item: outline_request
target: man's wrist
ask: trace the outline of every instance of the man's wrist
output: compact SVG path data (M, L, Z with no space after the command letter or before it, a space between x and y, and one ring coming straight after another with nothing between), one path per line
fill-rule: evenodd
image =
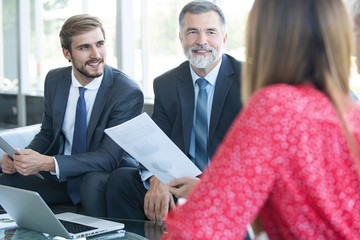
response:
M157 178L154 176L152 176L148 178L148 181L151 186L157 183Z
M41 170L45 171L50 172L55 172L55 162L53 157L51 156L46 156L45 154L44 159L44 163L42 168L44 168Z

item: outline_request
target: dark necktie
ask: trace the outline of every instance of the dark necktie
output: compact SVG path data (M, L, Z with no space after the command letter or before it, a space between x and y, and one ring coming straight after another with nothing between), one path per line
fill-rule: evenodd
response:
M77 104L75 121L72 148L72 154L82 153L86 152L86 120L87 116L86 109L86 104L84 96L84 93L86 89L82 87L79 87L79 96Z
M75 120L74 128L74 132L72 146L72 154L77 154L86 152L86 124L87 126L86 117L87 119L86 105L84 93L87 88L79 87L79 96L77 104ZM72 201L75 205L80 202L79 183L79 178L75 178L67 181L67 187L68 193Z
M208 163L207 142L208 138L207 109L207 96L206 87L208 83L206 79L200 78L196 81L199 87L199 90L197 98L195 128L195 162L198 167L202 170L206 167Z

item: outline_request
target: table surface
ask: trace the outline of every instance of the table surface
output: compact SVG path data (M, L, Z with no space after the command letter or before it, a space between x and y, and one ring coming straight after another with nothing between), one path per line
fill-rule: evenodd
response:
M122 219L106 219L108 220L120 222L125 225L125 236L120 239L139 240L146 240L144 239L156 240L160 239L163 233L165 228L163 224L158 223L150 221L142 221ZM10 229L0 230L0 240L25 240L29 239L34 240L49 240L64 239L62 238L53 238L41 233L22 228L18 228L16 229ZM106 234L91 238L87 238L90 239L102 240L111 239L119 239L118 236L112 237L111 238L112 232L107 235ZM0 214L4 213L4 211L0 210Z

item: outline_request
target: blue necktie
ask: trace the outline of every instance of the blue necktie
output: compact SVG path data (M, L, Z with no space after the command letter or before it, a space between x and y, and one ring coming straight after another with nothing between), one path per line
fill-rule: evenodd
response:
M87 126L86 128L87 123L86 118L87 120L86 104L84 96L85 89L87 88L79 87L79 96L77 104L75 120L74 131L72 146L72 154L77 154L86 152L86 134ZM79 177L72 179L67 181L67 187L68 193L72 201L75 205L80 202L79 183Z
M196 81L199 87L199 90L197 98L195 128L195 162L198 167L202 170L207 166L208 162L207 143L208 138L207 103L207 96L206 87L208 83L206 79L200 78Z
M79 96L77 104L76 115L75 120L74 131L72 147L72 154L82 153L86 152L86 125L87 125L86 121L87 115L86 108L86 104L84 96L84 93L86 89L87 88L79 87Z

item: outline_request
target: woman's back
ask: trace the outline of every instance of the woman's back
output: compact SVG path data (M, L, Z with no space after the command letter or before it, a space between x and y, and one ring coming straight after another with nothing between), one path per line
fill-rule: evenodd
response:
M271 145L272 157L257 156L255 161L261 161L257 164L272 168L273 174L273 184L269 197L261 214L264 225L269 235L286 235L298 238L302 236L307 239L311 237L318 238L323 234L328 237L341 238L353 231L355 224L359 234L360 228L360 186L354 161L350 156L349 148L341 127L339 119L333 106L325 95L309 85L295 87L283 84L271 86L260 91L259 96L255 95L249 106L250 116L244 117L242 121L253 118L259 120L258 127L263 126L265 131L258 132L259 136L267 136L257 145L260 152L269 145ZM348 120L359 143L360 135L360 109L358 105L349 113ZM254 147L254 132L246 134ZM265 126L272 126L266 130Z
M353 40L350 22L342 0L255 0L248 18L246 41L246 60L243 66L242 91L242 99L245 107L233 124L203 176L200 183L190 195L186 204L174 210L168 218L169 235L177 239L239 239L245 235L246 228L258 215L270 238L277 239L358 239L360 234L360 108L349 101L349 74L353 49Z
M350 158L348 145L342 131L336 112L327 97L310 85L293 86L285 84L276 84L258 91L251 99L248 106L242 111L214 157L211 166L203 176L201 183L189 197L188 203L176 210L176 219L179 225L169 222L170 229L181 230L184 238L211 239L216 236L231 239L238 239L245 234L246 225L252 221L258 213L268 236L273 239L352 239L360 233L360 187L355 168L354 160ZM350 115L351 125L355 127L356 135L359 141L360 125L360 109L358 105ZM186 233L181 229L187 229Z

